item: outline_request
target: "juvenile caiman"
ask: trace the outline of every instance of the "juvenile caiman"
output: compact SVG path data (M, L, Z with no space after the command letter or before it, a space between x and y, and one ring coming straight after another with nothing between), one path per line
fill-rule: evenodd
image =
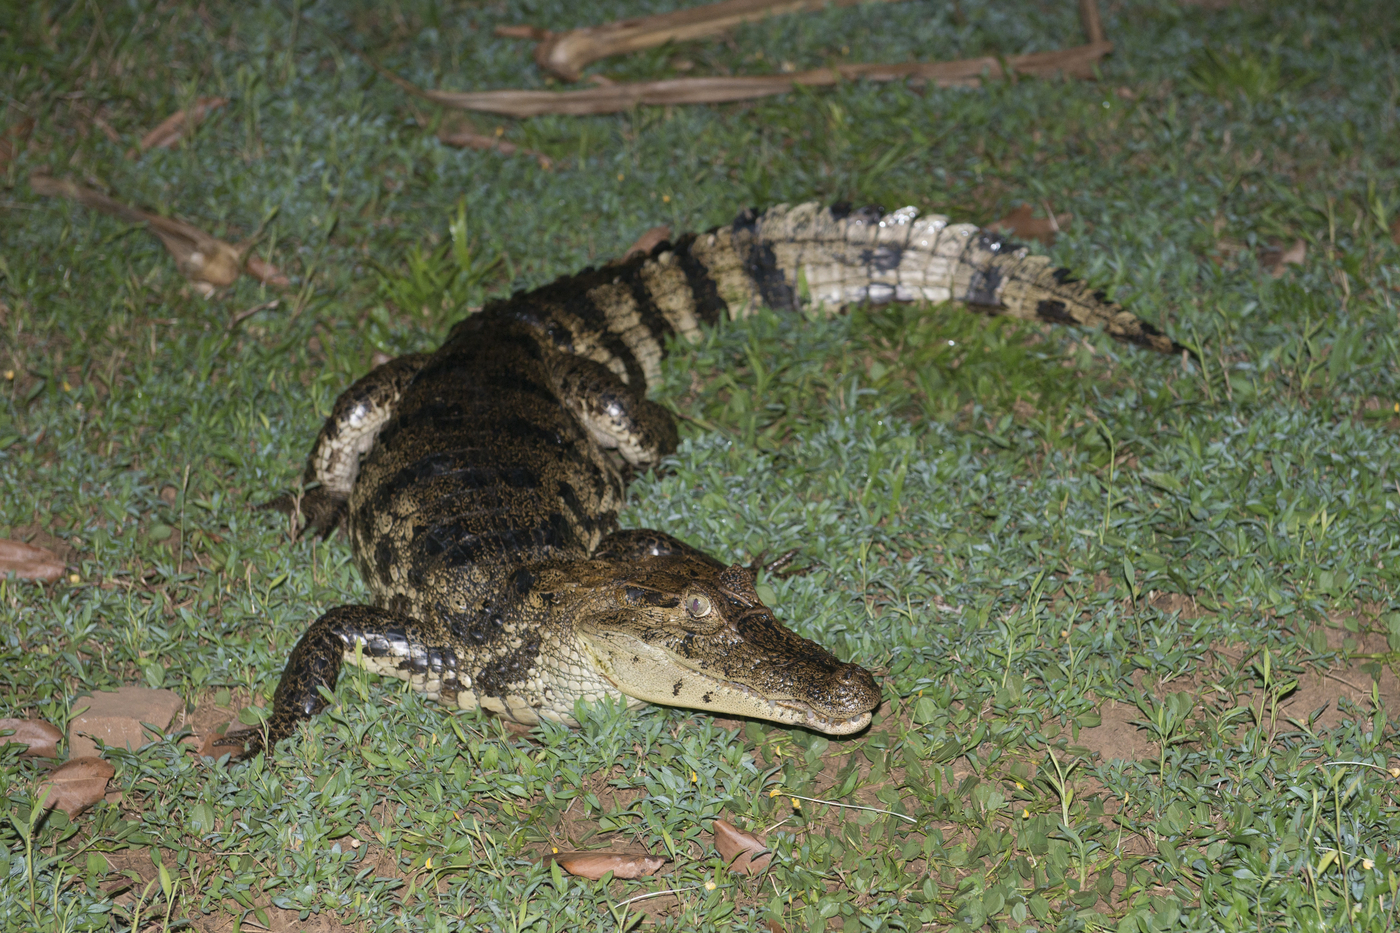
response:
M400 357L373 370L340 395L309 456L299 506L309 528L325 535L347 516L351 547L374 604L333 607L309 628L286 665L266 728L230 734L223 742L238 757L253 756L326 706L319 687L334 688L343 661L403 679L428 696L467 709L481 707L521 722L573 721L574 703L610 697L748 716L840 735L864 729L881 697L873 675L789 631L759 599L750 570L722 562L658 530L615 530L625 482L616 455L631 469L646 471L675 449L678 435L670 413L645 397L671 335L693 341L724 313L740 318L760 304L777 309L918 300L958 300L986 313L1101 327L1116 338L1171 353L1181 346L1046 260L993 233L906 208L887 215L807 204L742 215L731 225L659 245L647 256L577 274L491 304L457 324L438 351Z

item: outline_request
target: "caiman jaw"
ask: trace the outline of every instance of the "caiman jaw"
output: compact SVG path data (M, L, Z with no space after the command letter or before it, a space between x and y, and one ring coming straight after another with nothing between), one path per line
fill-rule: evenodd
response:
M594 631L581 634L600 672L623 694L648 702L708 711L716 714L744 716L810 729L832 735L847 735L862 730L870 723L873 709L879 702L879 693L870 674L855 664L841 665L832 658L834 669L820 672L821 690L835 702L820 705L791 695L788 691L774 691L771 695L712 671L702 670L696 661L647 643L627 632ZM781 669L794 659L773 658L776 680L789 672ZM808 641L812 649L822 650Z

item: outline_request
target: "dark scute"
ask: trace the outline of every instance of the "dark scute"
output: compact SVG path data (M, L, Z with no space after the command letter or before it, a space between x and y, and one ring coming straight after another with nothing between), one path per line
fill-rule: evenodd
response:
M885 212L882 206L874 204L868 204L850 213L849 218L852 222L859 223L877 223L884 217Z
M765 305L776 310L796 310L800 307L797 296L779 265L774 249L769 242L758 241L751 245L745 264L746 272L757 287Z
M733 231L737 233L743 231L754 231L757 227L760 214L751 208L746 208L737 215L734 220L732 226Z
M693 296L697 318L705 324L715 325L728 310L728 305L720 296L715 282L701 262L692 255L689 248L695 238L695 234L688 234L679 241L674 252Z
M526 568L522 567L515 572L511 578L511 582L518 594L523 595L529 592L535 581L534 575Z
M875 249L862 251L861 258L863 263L879 271L888 271L898 268L902 259L902 249L894 246L883 246Z
M1053 277L1056 283L1064 285L1078 282L1079 280L1068 267L1059 267L1053 271Z
M982 230L979 237L979 242L982 247L993 252L1011 252L1024 248L1024 244L1007 239L995 231Z
M969 304L984 306L997 306L999 302L997 294L1003 283L1003 274L999 268L992 266L984 270L977 272L972 276L967 293L963 300Z
M391 571L396 555L396 551L391 540L387 538L383 538L376 544L374 552L374 571L377 578L386 585L391 581Z
M1098 301L1104 303L1110 303L1107 294L1102 290L1097 290L1093 292L1093 297Z
M829 212L833 220L839 221L844 219L851 214L853 206L850 201L842 200L834 203L829 207Z
M525 680L534 668L539 652L540 636L536 633L517 648L484 667L478 674L475 681L476 687L481 693L492 696L503 697L508 694L510 685Z
M1065 302L1057 300L1042 300L1037 304L1036 313L1037 317L1045 321L1055 323L1077 324L1078 322L1073 316L1069 314Z

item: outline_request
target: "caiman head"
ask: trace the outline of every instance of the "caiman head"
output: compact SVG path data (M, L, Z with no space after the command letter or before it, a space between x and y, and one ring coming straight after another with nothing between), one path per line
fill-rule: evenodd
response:
M872 675L860 666L841 662L820 646L787 630L758 598L751 573L738 565L721 569L691 557L653 557L626 564L605 588L607 596L574 620L576 634L602 674L622 693L643 701L768 720L837 735L853 733L867 726L881 695Z

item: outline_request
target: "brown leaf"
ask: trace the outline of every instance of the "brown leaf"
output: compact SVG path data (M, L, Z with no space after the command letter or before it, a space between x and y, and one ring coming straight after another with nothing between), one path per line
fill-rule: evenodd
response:
M21 757L39 757L58 758L57 742L62 738L62 732L48 722L41 720L15 719L0 719L0 732L12 732L11 736L0 735L0 745L11 743L29 746L21 753Z
M1094 65L1114 48L1107 42L1001 59L989 56L947 62L877 63L852 63L788 74L687 78L645 82L623 82L608 86L559 92L542 90L505 90L466 92L424 90L381 66L370 57L364 58L377 72L409 93L451 108L521 117L549 114L589 115L625 111L639 105L660 105L732 102L785 93L796 86L830 86L853 80L888 81L907 79L944 86L979 86L984 77L994 80L1006 77L1003 62L1020 75L1092 77Z
M1390 232L1393 242L1400 246L1400 217L1398 217L1390 224Z
M450 130L445 126L437 132L437 137L443 144L458 148L466 148L485 151L495 151L507 156L517 154L526 155L536 158L542 168L549 169L553 161L545 154L516 144L495 136L480 134L468 129Z
M543 28L527 25L497 25L493 31L495 36L503 38L509 38L526 39L536 41L542 41L547 39L552 35L551 31Z
M244 264L245 271L263 283L277 287L287 287L291 284L289 279L279 268L250 252Z
M672 231L669 225L660 225L649 229L645 232L631 245L622 258L621 262L625 262L637 256L649 255L658 245L670 239Z
M673 42L689 41L722 32L742 23L760 20L771 16L820 10L828 6L852 6L865 0L724 0L717 3L685 8L669 13L623 20L539 37L542 41L535 51L535 62L543 69L571 81L579 80L581 68L592 62L611 55L628 53ZM529 38L517 27L508 27L515 37Z
M50 550L22 542L6 539L0 539L0 580L12 573L22 579L32 579L51 582L61 578L65 568L64 562Z
M1303 265L1306 259L1307 247L1303 240L1299 239L1286 249L1276 242L1260 248L1257 255L1257 259L1261 268L1275 278L1281 277L1287 272L1286 265Z
M144 223L162 242L175 260L178 268L206 298L216 290L232 284L239 275L246 250L216 238L190 224L139 209L110 197L96 190L79 185L69 179L57 179L36 173L30 177L31 189L43 196L66 198L129 222Z
M4 172L10 163L24 147L36 123L32 117L27 117L10 126L0 136L0 172Z
M714 843L715 847L732 871L743 874L758 874L768 867L772 854L761 837L741 830L725 820L716 818L713 822Z
M69 760L50 773L40 784L40 789L49 789L43 805L45 809L58 808L73 818L105 796L108 781L114 776L114 767L107 761L94 757L82 757Z
M229 99L219 97L200 98L190 109L176 111L145 135L138 144L141 151L145 152L152 148L172 148L191 129L199 124L211 112L226 105Z
M665 857L643 854L639 855L598 851L585 852L559 852L546 856L546 861L552 860L558 863L562 869L573 875L597 881L610 872L618 879L632 879L653 875L668 861Z
M764 921L764 928L770 933L785 933L784 929L780 923L770 918Z
M1047 245L1053 245L1057 234L1072 220L1072 214L1068 213L1041 218L1034 217L1030 204L1022 203L1008 215L990 225L1008 231L1013 235L1020 238L1037 240Z

